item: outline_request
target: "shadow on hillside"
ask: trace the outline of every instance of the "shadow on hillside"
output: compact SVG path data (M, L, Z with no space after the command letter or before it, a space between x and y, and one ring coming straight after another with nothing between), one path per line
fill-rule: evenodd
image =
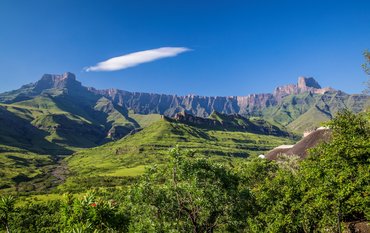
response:
M27 120L22 118L0 106L0 144L15 147L22 148L35 153L56 155L65 154L71 154L74 152L64 148L56 144L50 142L45 139L48 133L35 127Z
M95 109L98 102L103 96L89 92L86 90L78 95L72 94L67 94L51 97L54 101L58 108L75 116L78 116L92 122L90 123L84 122L82 125L64 116L54 117L56 122L61 125L59 132L63 139L56 142L76 147L88 148L103 144L109 141L107 138L108 133L113 132L120 132L119 134L120 138L127 135L134 129L141 126L133 119L128 116L128 111L121 107L115 104L104 106L102 110ZM110 113L115 110L118 111L126 120L133 125L113 125L114 121L110 118Z

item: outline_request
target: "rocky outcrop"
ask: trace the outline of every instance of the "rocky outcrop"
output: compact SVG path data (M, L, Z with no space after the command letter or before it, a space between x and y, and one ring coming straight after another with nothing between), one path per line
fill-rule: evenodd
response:
M176 121L182 123L193 125L208 127L222 127L223 125L222 123L214 119L205 118L199 117L189 114L185 112L181 112L179 113L178 113L172 118Z
M283 130L273 125L262 119L256 118L252 120L241 115L237 114L224 114L214 111L208 118L198 117L188 113L184 112L177 113L173 118L165 117L164 118L169 121L174 121L185 124L203 128L208 128L214 130L216 129L219 130L236 131L249 132L257 134L262 134L280 136L291 136L290 134Z
M308 154L308 150L314 147L320 143L323 142L327 142L330 140L331 136L331 130L327 128L323 127L316 130L315 130L306 135L298 142L294 145L286 145L277 147L267 153L266 158L270 160L274 160L278 159L278 156L281 155L293 156L294 155L298 156L303 159L304 158L306 158Z
M330 91L335 91L335 89L329 87L323 88L322 89L320 85L319 84L314 78L310 77L308 78L302 76L298 78L298 83L296 84L291 84L278 87L275 89L274 94L275 99L279 102L280 101L286 96L294 94L294 95L309 92L315 94L323 94Z
M308 90L307 88L321 89L321 87L317 81L313 78L311 77L307 78L302 76L298 78L298 86L297 84L298 89L305 90L305 89Z
M71 91L75 91L82 88L82 87L81 83L77 81L75 75L69 72L67 72L61 75L45 74L44 74L40 80L35 83L33 90L36 92L42 92L43 90L55 88L62 89L67 89Z

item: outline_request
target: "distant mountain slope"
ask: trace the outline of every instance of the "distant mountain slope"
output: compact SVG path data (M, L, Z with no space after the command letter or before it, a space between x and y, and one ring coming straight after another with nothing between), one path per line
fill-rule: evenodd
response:
M22 148L35 153L44 154L58 154L73 153L67 149L60 146L52 143L46 139L47 133L44 131L31 124L31 114L29 110L15 107L1 106L0 104L0 145L6 145L6 146Z
M93 147L112 140L116 140L128 134L133 130L141 128L140 122L146 122L145 125L149 125L152 122L159 119L159 116L151 115L141 116L137 114L133 114L105 97L92 92L78 82L73 74L69 73L61 75L44 75L40 80L33 84L26 85L17 90L0 94L1 107L3 116L0 122L0 144L9 145L28 149L46 154L69 154L80 148L84 148ZM11 128L15 124L15 129ZM133 118L140 119L137 121Z
M274 125L284 126L295 132L301 132L309 128L315 128L323 121L330 119L340 109L347 108L356 112L363 111L369 104L369 95L351 95L329 88L321 88L317 81L312 78L299 77L298 83L279 87L271 94L255 94L244 96L220 97L210 97L191 95L186 96L166 95L131 92L113 89L105 90L98 90L82 86L76 79L75 75L68 72L62 75L55 75L45 74L39 81L22 86L20 89L0 94L0 102L7 115L12 114L22 119L22 123L16 123L34 129L21 134L19 129L9 133L6 130L9 117L5 117L0 123L0 127L4 128L2 136L0 130L0 142L8 145L12 141L23 145L27 140L28 146L39 148L40 143L32 143L26 138L40 137L44 140L36 140L42 144L49 143L63 148L59 151L50 148L47 153L59 153L63 154L81 148L93 147L113 140L117 140L134 131L159 119L159 114L172 117L179 113L184 112L200 117L208 117L222 124L223 120L216 116L212 116L213 111L223 114L238 114L234 121L228 123L227 130L238 130L246 126L266 124L266 122L251 122L252 117L246 120L242 116L257 116L273 123L264 129L270 128L269 133L275 135L280 133L274 131ZM263 129L260 125L255 129Z
M280 137L259 133L250 133L248 129L229 131L218 128L215 129L186 124L165 117L161 120L156 122L137 133L107 144L97 147L80 151L67 158L68 164L75 175L112 175L125 174L133 169L137 172L138 169L142 171L144 165L163 161L168 159L168 149L177 145L186 149L193 149L201 155L214 156L246 157L253 154L258 154L267 151L280 144L292 143L294 141L287 137Z
M329 87L322 88L314 78L299 77L297 84L293 84L277 87L273 93L261 94L253 94L245 96L215 97L211 97L192 95L183 96L145 93L135 92L129 92L115 89L103 90L98 90L90 88L92 92L100 94L110 99L118 105L126 109L130 109L137 113L145 114L154 113L170 116L174 116L178 113L182 112L186 112L199 117L207 117L214 111L226 114L235 114L259 116L287 127L298 132L302 132L307 128L313 128L318 126L321 122L331 118L338 110L346 108L355 112L359 112L370 106L370 96L360 94L350 95ZM297 118L306 113L308 114L302 119L311 119L307 122ZM322 112L319 118L315 118L317 109Z

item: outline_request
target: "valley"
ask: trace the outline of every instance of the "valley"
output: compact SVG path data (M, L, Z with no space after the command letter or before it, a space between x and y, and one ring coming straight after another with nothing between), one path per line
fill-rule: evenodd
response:
M0 194L17 195L17 204L22 210L30 203L34 205L64 204L67 196L67 205L79 203L78 198L82 198L81 208L89 208L99 202L92 202L93 198L111 197L118 200L122 193L127 199L146 191L151 198L161 198L162 194L148 188L153 186L162 189L162 183L175 167L187 175L182 178L185 183L194 176L193 184L216 172L214 179L224 179L217 176L224 173L234 177L229 182L240 182L238 192L248 192L242 188L247 183L249 192L254 192L261 200L253 200L255 206L268 202L262 198L276 191L266 188L277 184L269 184L267 177L273 182L289 182L296 172L301 172L305 179L310 179L308 175L311 170L297 169L300 159L306 156L312 146L322 147L316 128L327 122L336 121L335 115L348 111L361 115L369 108L370 98L365 94L350 95L332 88L323 88L312 78L299 77L298 84L277 87L273 94L254 94L246 96L225 97L177 96L127 92L113 89L105 90L83 87L73 74L68 72L61 75L45 75L37 82L23 86L20 89L0 94ZM249 220L252 225L266 220L258 219L268 210L264 209L260 214L252 213L257 219ZM130 218L136 218L141 207L132 207ZM208 180L206 186L204 182L198 188L215 189ZM121 200L122 203L138 204L138 200ZM302 139L303 132L316 132ZM144 198L139 206L145 206L148 200ZM328 144L332 136L324 136ZM221 194L228 198L234 194ZM197 192L185 195L201 195ZM137 221L152 218L148 216ZM96 193L99 197L88 196ZM160 192L168 192L167 187ZM150 190L141 189L143 185ZM46 218L43 213L39 218ZM141 226L132 225L137 229Z
M0 0L0 233L370 233L370 13L370 1L192 1L124 1L43 0L23 1Z

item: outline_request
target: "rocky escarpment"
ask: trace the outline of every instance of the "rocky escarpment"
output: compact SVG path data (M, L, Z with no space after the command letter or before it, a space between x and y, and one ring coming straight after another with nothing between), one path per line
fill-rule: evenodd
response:
M156 113L169 116L173 116L177 113L185 111L191 114L201 117L207 117L214 111L229 114L237 113L246 115L259 113L264 109L279 104L283 98L289 95L299 94L307 92L314 94L323 94L330 91L336 91L331 88L322 88L314 78L299 77L297 84L293 84L277 87L273 93L252 94L244 96L217 97L210 97L194 95L180 96L174 95L156 94L124 91L115 89L101 90L90 88L90 90L111 99L118 104L137 113L143 114Z
M40 92L44 90L49 89L56 88L61 89L65 88L69 90L77 90L81 88L83 88L82 87L81 83L77 81L75 75L69 72L67 72L61 75L44 74L40 80L35 83L34 88L33 90L36 92Z
M322 88L319 84L314 78L310 77L309 78L303 77L299 77L298 79L298 83L296 84L292 84L281 86L276 88L274 92L274 96L277 101L280 101L285 97L289 95L296 94L294 95L299 94L307 92L314 94L323 94L327 92L334 91L336 90L330 87Z
M131 92L115 89L99 90L82 86L76 79L75 75L68 72L62 75L45 74L37 83L28 84L17 90L0 94L0 103L13 103L29 99L39 95L45 95L55 97L55 101L60 100L59 107L65 108L76 103L88 110L90 101L95 102L104 97L121 115L127 115L128 111L140 114L159 114L172 117L181 112L185 112L198 117L208 117L213 111L225 114L238 114L246 116L258 116L281 125L290 127L294 130L301 131L309 127L316 126L321 122L332 118L339 110L346 108L356 112L364 110L370 103L370 98L366 95L350 95L329 87L323 89L314 78L299 77L297 83L278 87L271 93L253 94L242 96L229 96L225 97L189 95L183 96L136 92ZM99 104L100 109L93 109L105 113L99 114L98 120L107 118L103 115L111 113L103 104ZM127 132L118 129L110 135L120 135ZM68 100L68 105L62 104ZM93 112L91 118L96 118Z

